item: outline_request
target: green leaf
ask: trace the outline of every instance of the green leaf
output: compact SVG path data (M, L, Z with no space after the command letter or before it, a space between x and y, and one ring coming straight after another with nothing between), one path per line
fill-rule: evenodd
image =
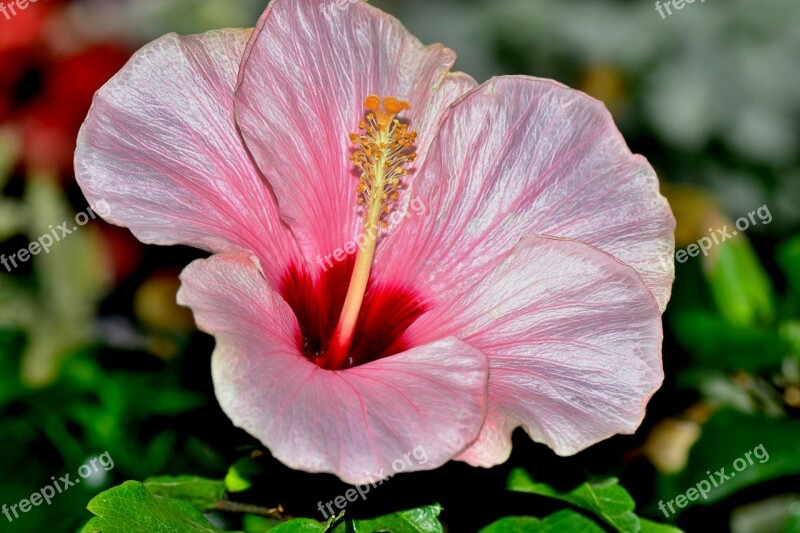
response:
M300 518L298 519L291 520L268 530L271 533L324 533L328 527L314 520L305 518Z
M176 477L163 476L150 478L144 481L144 485L150 493L156 496L171 498L187 502L201 512L206 512L215 508L216 503L223 499L226 491L224 482L222 481L190 476L180 476Z
M439 504L401 511L373 519L361 520L344 519L335 523L333 528L328 533L376 533L380 532L401 533L442 533L442 526L438 519L441 509Z
M800 420L747 415L734 410L726 410L716 413L703 428L702 436L692 448L686 468L680 473L673 476L666 476L660 480L660 496L665 502L672 499L703 482L709 482L709 473L718 484L707 492L707 499L701 498L691 504L710 504L721 500L746 487L781 477L800 474L800 456L797 452L797 444L800 440ZM720 483L715 473L722 468L729 478ZM733 463L738 460L740 468L745 461L747 465L739 471L735 470ZM761 444L764 448L756 450Z
M91 500L87 508L96 516L83 528L82 533L172 533L176 532L187 533L216 533L221 531L206 520L202 514L186 502L155 496L141 482L129 481L100 494Z
M252 485L250 481L242 476L240 472L233 467L231 467L225 477L224 482L227 490L233 493L242 492L250 488Z
M778 250L777 257L777 261L784 273L787 279L789 287L789 303L795 307L791 310L796 313L800 311L800 303L797 301L800 297L800 236L797 236L787 242L783 243Z
M779 333L781 337L790 347L796 357L800 357L800 320L789 320L780 324L779 329ZM800 293L797 299L800 300Z
M518 468L512 471L509 478L508 486L510 490L541 495L561 500L592 513L619 531L635 533L639 531L640 526L638 517L633 513L635 502L625 489L618 482L617 478L608 478L588 481L565 493L558 492L547 484L534 481L524 469Z
M264 516L249 514L245 514L242 518L242 522L245 533L261 533L272 532L278 527L282 525L281 521L277 519Z
M657 523L646 519L640 518L640 522L641 526L640 533L682 533L682 530L676 527L670 525Z
M176 388L172 389L166 388L157 389L151 386L147 397L140 397L136 407L144 412L163 415L176 415L196 408L204 404L205 400L201 394ZM143 379L140 386L132 390L140 391L149 384L148 380Z
M561 510L542 519L531 517L506 517L499 520L482 529L479 533L604 533L604 529L588 518L573 510Z
M710 286L711 292L717 308L721 315L732 324L742 326L768 325L775 317L774 298L772 286L768 276L747 239L741 236L734 240L725 242L713 248L711 253L704 259L704 272Z
M264 474L264 469L253 457L250 456L239 459L230 467L226 475L224 482L227 489L230 493L242 492L249 489L253 484L253 480L259 476Z
M672 317L671 325L678 341L692 356L695 361L708 368L737 369L758 372L779 367L788 350L788 344L781 339L774 330L763 330L745 326L735 326L717 315L700 311L676 312Z

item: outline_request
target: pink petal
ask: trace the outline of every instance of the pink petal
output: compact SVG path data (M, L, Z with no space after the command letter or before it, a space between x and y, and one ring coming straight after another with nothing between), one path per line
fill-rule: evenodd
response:
M668 300L673 278L674 219L666 201L659 193L657 177L643 156L632 155L603 105L590 97L551 81L518 76L494 78L471 93L451 108L410 193L426 208L424 214L411 213L404 223L379 246L378 261L383 278L409 280L410 276L444 302L467 289L500 262L522 236L533 233L572 238L596 246L635 268L655 297L662 312Z
M467 75L448 73L455 60L455 53L439 44L425 47L394 18L363 2L349 3L341 10L332 2L321 3L307 0L274 0L263 16L250 42L236 97L237 119L247 146L274 189L283 215L294 231L310 264L318 253L330 252L357 236L362 223L355 209L358 181L349 158L352 150L348 135L358 131L358 122L365 117L364 99L369 95L392 96L409 101L411 109L401 114L419 134L416 150L422 160L443 112L451 102L476 85ZM320 6L331 8L323 13Z
M600 250L572 240L531 236L524 238L508 257L464 296L421 317L406 333L412 343L424 343L439 336L455 335L486 353L490 359L489 414L478 441L460 457L473 465L489 466L506 461L511 449L510 433L520 425L535 441L545 443L560 455L570 455L617 433L634 433L644 416L645 404L663 381L661 358L662 329L659 311L653 297L634 270Z
M213 357L213 375L218 401L234 423L262 441L278 459L291 467L313 472L331 472L350 484L375 481L400 469L395 460L407 471L434 469L451 459L475 439L485 418L488 362L484 354L460 340L449 338L416 347L401 354L344 371L324 371L299 354L296 319L283 299L269 288L258 270L247 258L217 255L207 260L194 261L183 273L179 302L192 308L200 328L216 336L217 344ZM409 465L404 456L419 447L427 458L424 463L412 458Z
M128 227L143 242L158 244L187 244L215 252L226 252L244 249L255 251L275 282L284 266L299 254L293 236L278 215L276 203L259 171L252 163L237 132L233 116L233 92L239 65L251 30L223 30L187 37L167 35L142 48L117 75L98 92L80 134L75 159L77 179L93 208L111 222Z

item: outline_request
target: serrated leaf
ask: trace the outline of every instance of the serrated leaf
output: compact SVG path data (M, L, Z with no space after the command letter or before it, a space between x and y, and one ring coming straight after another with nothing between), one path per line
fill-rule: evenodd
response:
M597 515L600 519L623 533L636 533L640 530L639 518L633 513L635 502L625 489L618 482L617 478L607 478L585 482L568 492L562 493L555 490L547 484L534 481L524 469L518 468L512 471L509 477L508 488L514 491L536 494L561 500Z
M205 519L203 515L191 505L182 501L155 496L141 482L129 481L100 494L91 500L87 507L96 517L91 519L83 529L81 533L172 533L176 532L187 533L217 533L221 531Z
M187 502L201 512L206 512L213 509L218 502L223 499L226 491L224 482L220 480L214 480L192 476L179 476L175 477L165 476L148 478L143 482L148 491L155 496L166 497Z

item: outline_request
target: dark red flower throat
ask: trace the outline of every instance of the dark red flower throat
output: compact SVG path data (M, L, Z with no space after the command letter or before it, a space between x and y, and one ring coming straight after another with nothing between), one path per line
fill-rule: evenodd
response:
M405 331L428 307L415 291L395 286L376 286L370 281L357 319L353 340L348 352L342 357L330 357L331 343L342 309L354 267L354 256L350 255L347 259L324 271L316 283L306 270L292 266L282 278L281 293L296 315L299 326L297 341L299 349L313 362L324 368L335 370L350 368L405 351L411 347L403 337ZM344 360L343 364L330 365L333 360Z
M413 149L417 134L397 118L399 113L410 108L409 103L390 96L382 98L370 94L363 103L368 112L358 125L359 133L351 133L349 137L354 147L350 159L358 173L354 207L364 219L357 253L327 268L320 262L323 270L318 280L304 269L290 268L282 283L283 296L295 312L299 323L298 344L307 357L322 368L336 370L353 367L403 351L407 348L402 337L407 328L426 309L419 295L405 288L393 286L375 286L372 282L371 270L380 233L388 228L386 217L396 206L402 181L409 173L405 166L415 161L416 154Z

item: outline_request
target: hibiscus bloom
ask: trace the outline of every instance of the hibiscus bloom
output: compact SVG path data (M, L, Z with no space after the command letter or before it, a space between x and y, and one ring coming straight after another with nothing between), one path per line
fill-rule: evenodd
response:
M104 199L111 222L128 227L144 243L193 245L215 254L186 267L178 300L193 309L198 326L217 338L211 366L218 401L231 420L264 443L277 459L296 469L332 473L353 484L388 475L399 460L407 470L433 469L454 458L485 467L500 463L510 456L512 431L518 427L565 456L617 433L632 433L641 422L647 401L662 382L660 317L671 290L674 220L648 161L630 152L603 104L553 81L520 76L494 78L481 85L463 73L452 73L455 53L440 45L424 46L395 19L364 2L327 10L310 0L274 0L253 30L226 30L185 37L170 34L144 47L97 95L78 140L75 172L92 206ZM420 446L429 459L422 464L402 460ZM426 208L411 215L411 201Z

